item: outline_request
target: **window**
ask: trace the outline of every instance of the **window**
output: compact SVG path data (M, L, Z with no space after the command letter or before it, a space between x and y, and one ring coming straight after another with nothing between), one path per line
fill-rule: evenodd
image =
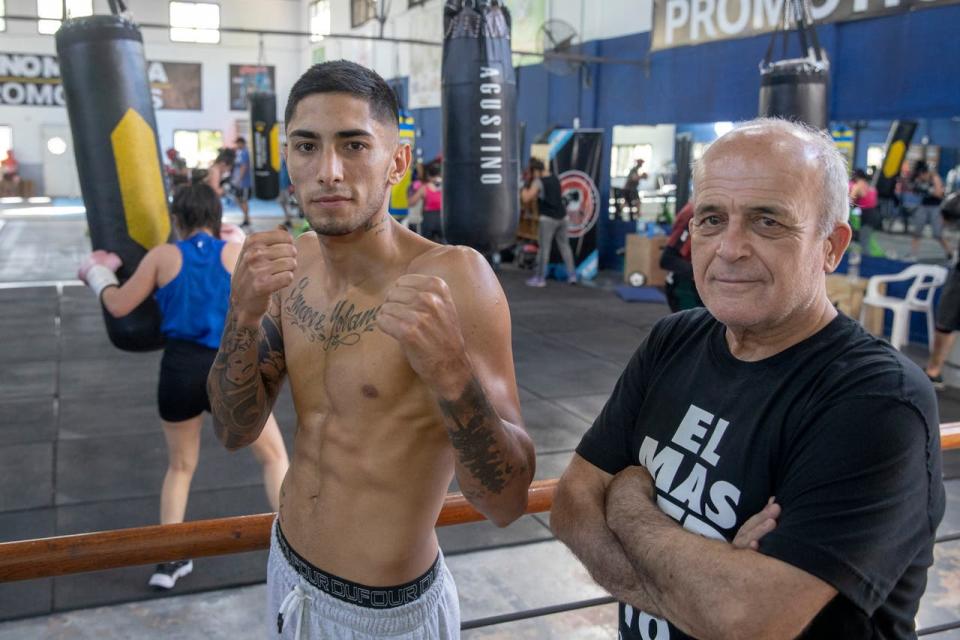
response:
M364 24L368 21L377 17L377 0L351 0L351 21L352 27L358 27Z
M13 134L12 127L7 125L0 125L0 161L7 157L7 153L12 147L12 136Z
M867 147L866 162L867 168L872 167L876 169L881 169L886 153L886 144L872 144Z
M652 166L653 152L652 144L637 144L629 145L615 145L612 150L611 167L611 177L626 177L637 159L643 159L646 167Z
M169 5L170 27L170 37L171 41L215 44L220 42L220 5L211 3L171 1Z
M223 145L222 131L217 130L174 130L174 147L186 162L188 167L195 168L206 168L212 164Z
M330 4L329 0L319 0L312 3L310 7L310 38L311 42L317 42L323 40L324 36L331 34L331 25Z
M38 30L40 34L54 34L59 28L64 18L63 12L65 3L67 13L66 18L92 15L92 0L67 0L64 4L63 0L37 0Z

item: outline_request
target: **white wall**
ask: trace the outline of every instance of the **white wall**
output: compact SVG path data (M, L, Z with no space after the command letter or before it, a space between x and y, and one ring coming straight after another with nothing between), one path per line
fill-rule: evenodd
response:
M174 128L222 130L226 141L233 141L235 120L248 120L246 113L229 110L229 64L254 64L258 62L258 38L254 35L221 33L221 43L208 45L171 42L167 29L143 30L145 53L148 60L198 62L202 64L202 111L161 110L156 112L161 148L172 146ZM13 143L25 177L38 180L42 172L40 168L43 152L40 132L45 125L68 124L66 109L61 107L0 106L0 124L13 126ZM221 0L221 27L307 31L306 5L302 0ZM278 116L282 117L285 98L295 80L305 68L304 52L308 50L306 38L283 36L265 36L265 63L275 66L278 101ZM0 52L55 54L54 36L38 34L35 22L7 21L7 31L0 33ZM127 5L138 23L168 24L168 2L164 0L127 0ZM6 15L36 15L36 0L6 0ZM110 12L106 0L94 0L94 13L101 14Z
M548 18L561 19L575 27L576 31L581 34L580 40L584 42L618 37L631 34L650 31L652 23L652 0L548 0Z
M314 49L322 47L325 59L346 58L371 67L387 78L410 77L410 108L439 107L440 101L441 47L328 38L316 44L303 37L269 36L264 37L266 63L275 66L278 98L278 115L282 115L286 94L299 75L312 63ZM246 120L246 113L229 111L228 65L258 62L258 38L254 35L222 33L219 45L203 45L171 42L166 29L144 29L145 53L149 60L196 62L202 63L202 111L161 110L156 112L161 148L172 146L174 128L223 130L225 140L232 141L236 120ZM521 3L545 2L542 15L565 20L575 27L584 41L611 38L650 29L652 0L507 0L517 16L523 14ZM222 27L256 28L309 32L309 0L220 0ZM45 125L68 124L65 108L0 106L0 124L13 126L14 144L25 177L40 180L43 152L40 132ZM410 8L406 0L390 0L391 9L383 35L442 42L443 0L430 0L422 6ZM7 31L0 33L0 52L55 54L53 36L38 34L34 22L7 21ZM380 26L375 20L352 30L349 0L331 0L332 32L377 35ZM126 0L136 22L168 24L168 2L164 0ZM36 0L6 0L7 15L36 15ZM94 0L94 13L108 13L107 0Z
M327 39L317 46L322 46L327 59L345 58L370 66L386 78L410 76L410 104L412 108L440 106L440 82L441 48L404 44L360 42L338 39ZM545 19L560 19L566 21L580 34L579 41L607 39L650 30L652 22L652 0L507 0L507 6L513 8L515 31L524 13L520 3L544 2L543 15ZM443 0L430 0L421 6L410 8L406 0L392 0L383 35L400 38L414 38L441 43L443 34ZM379 31L379 24L373 21L351 30L350 0L331 0L331 28L333 33L361 33L375 36ZM304 8L311 3L305 0Z

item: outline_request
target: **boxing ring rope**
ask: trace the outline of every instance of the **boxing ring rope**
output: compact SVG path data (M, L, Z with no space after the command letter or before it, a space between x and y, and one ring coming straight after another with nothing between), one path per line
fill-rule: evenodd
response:
M178 560L185 557L195 558L268 549L275 513L262 514L168 524L0 543L0 582L10 582ZM465 630L613 603L614 598L603 597L466 621L461 626ZM438 527L477 522L486 519L459 493L450 493L446 497L437 521ZM529 488L526 515L550 511L558 479L534 481ZM942 450L960 449L960 422L942 424L940 428ZM960 627L959 621L919 630L917 635L928 635ZM960 539L959 532L936 539L937 543Z

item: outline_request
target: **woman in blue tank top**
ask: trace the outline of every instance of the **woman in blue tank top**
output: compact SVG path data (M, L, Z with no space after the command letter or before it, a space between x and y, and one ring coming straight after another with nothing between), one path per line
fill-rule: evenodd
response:
M173 218L183 240L158 246L148 252L130 278L121 286L108 286L102 289L101 298L105 308L115 317L123 317L132 311L151 294L155 295L162 314L162 332L166 339L158 386L158 406L168 450L168 466L161 493L160 522L164 524L183 522L191 482L199 455L203 413L210 410L206 389L206 379L218 349L228 307L231 275L240 253L243 233L232 224L221 230L222 208L217 194L206 183L184 185L174 196L172 206ZM252 446L254 454L263 467L263 477L268 499L273 510L277 511L280 486L288 466L287 453L275 419L271 414L259 438ZM162 589L172 588L177 579L193 571L190 559L158 565L149 585ZM93 253L80 275L85 280L91 264L106 266L115 271L121 264L118 256L101 251ZM239 241L226 242L221 236L232 235Z

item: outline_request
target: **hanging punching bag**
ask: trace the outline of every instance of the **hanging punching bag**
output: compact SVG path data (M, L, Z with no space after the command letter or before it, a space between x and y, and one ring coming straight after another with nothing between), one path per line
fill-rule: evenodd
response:
M80 182L93 249L110 251L119 255L124 263L117 274L121 283L130 277L148 250L170 240L171 232L151 91L148 81L141 33L134 23L118 15L100 15L65 20L55 37ZM104 311L108 335L114 346L127 351L143 351L159 348L164 344L160 330L161 314L152 296L128 315L117 320Z
M675 193L675 213L679 213L689 200L691 193L692 163L692 156L693 138L691 133L676 134L674 159L676 164Z
M253 173L254 196L263 200L275 200L279 194L280 148L279 150L279 127L276 116L276 95L272 92L252 92L247 94L250 107L250 116L253 140L251 161Z
M443 157L443 226L446 240L451 243L468 245L484 253L496 251L514 242L519 213L519 160L516 124L516 81L511 57L509 12L500 0L447 0L445 7L442 77Z
M826 129L829 123L828 118L827 94L829 75L828 67L812 64L806 59L781 61L762 67L759 112L759 116L776 116L802 122L819 129Z
M873 185L876 189L880 198L892 199L895 195L896 186L901 174L901 169L906 157L913 137L918 125L917 121L903 120L897 120L892 123L886 142L886 153L882 164L874 174Z

